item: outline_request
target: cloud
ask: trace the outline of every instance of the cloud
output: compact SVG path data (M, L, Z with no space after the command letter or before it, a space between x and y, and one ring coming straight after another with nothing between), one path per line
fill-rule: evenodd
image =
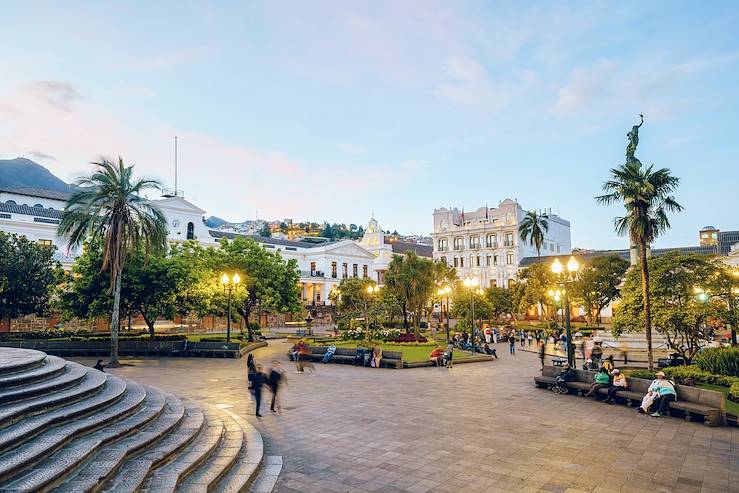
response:
M559 89L557 100L552 110L555 115L561 118L565 118L579 113L594 103L612 98L617 88L614 86L620 64L615 61L603 60L591 66L576 69L572 74L569 81Z
M48 160L57 160L54 156L47 154L37 150L32 150L27 152L27 155L35 159Z
M364 154L366 150L363 146L352 144L342 144L338 147L343 151L348 154L356 156Z
M483 65L476 60L465 57L450 57L445 60L442 69L446 79L433 92L437 98L458 105L471 107L494 112L504 106L510 100L510 94L503 84L494 84Z
M72 110L72 107L82 99L80 94L76 87L70 83L53 80L47 80L43 81L35 81L28 85L26 89L30 94L62 111L68 112Z

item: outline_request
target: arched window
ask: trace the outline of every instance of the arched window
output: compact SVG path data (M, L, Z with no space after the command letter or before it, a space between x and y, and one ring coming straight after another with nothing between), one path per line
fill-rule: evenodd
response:
M13 200L8 200L7 199L6 204L13 205L17 205L17 203Z
M37 203L32 207L37 208L43 208L43 205L39 203Z
M194 226L193 222L188 222L187 227L187 234L186 239L191 240L195 239L194 230Z

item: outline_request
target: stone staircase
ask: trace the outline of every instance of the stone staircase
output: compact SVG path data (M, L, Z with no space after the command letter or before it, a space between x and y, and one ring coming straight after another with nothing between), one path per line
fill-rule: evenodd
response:
M0 492L188 492L247 492L261 470L263 454L262 437L248 422L230 413L105 373L37 351L12 348L0 348Z

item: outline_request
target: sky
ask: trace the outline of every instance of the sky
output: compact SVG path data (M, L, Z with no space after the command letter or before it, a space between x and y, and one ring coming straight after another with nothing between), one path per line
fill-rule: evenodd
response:
M585 248L624 248L628 242L613 232L612 220L623 208L597 206L594 200L612 168L625 162L626 133L644 112L637 157L644 163L669 168L682 180L675 196L686 210L671 217L672 229L657 241L655 247L697 245L697 230L708 224L724 230L739 229L735 203L739 172L739 2L466 2L429 0L189 2L41 2L12 0L3 3L0 55L0 158L29 157L67 181L91 170L91 161L122 156L141 175L156 177L173 187L174 135L179 140L179 185L188 199L211 214L234 222L252 218L308 220L366 224L373 213L384 228L408 234L430 233L434 208L454 206L470 210L514 197L528 210L550 208L572 223L573 246Z

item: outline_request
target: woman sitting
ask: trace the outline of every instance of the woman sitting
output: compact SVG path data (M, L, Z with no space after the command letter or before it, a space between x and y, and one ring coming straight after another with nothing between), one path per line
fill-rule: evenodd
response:
M490 347L491 346L487 343L485 343L484 346L484 351L487 355L491 355L495 357L497 360L497 353L495 349Z
M592 396L597 399L597 394L599 389L609 387L610 383L610 378L606 369L602 367L599 372L595 374L594 380L591 385L590 390L585 396Z
M628 383L626 377L617 369L613 369L612 374L613 381L611 386L608 390L607 397L605 403L612 404L615 398L618 391L626 390L628 387Z
M439 348L435 348L431 353L429 357L430 361L434 363L435 366L442 366L443 362L443 356L444 352L443 349Z
M380 366L381 361L382 357L382 350L380 347L376 346L373 350L371 363L370 364L371 367L375 368L379 368Z
M639 412L646 413L651 408L657 409L650 415L654 417L659 417L667 411L670 403L676 400L677 396L676 388L674 383L667 379L664 372L660 371L656 373L656 379L650 385L647 393L642 401Z

